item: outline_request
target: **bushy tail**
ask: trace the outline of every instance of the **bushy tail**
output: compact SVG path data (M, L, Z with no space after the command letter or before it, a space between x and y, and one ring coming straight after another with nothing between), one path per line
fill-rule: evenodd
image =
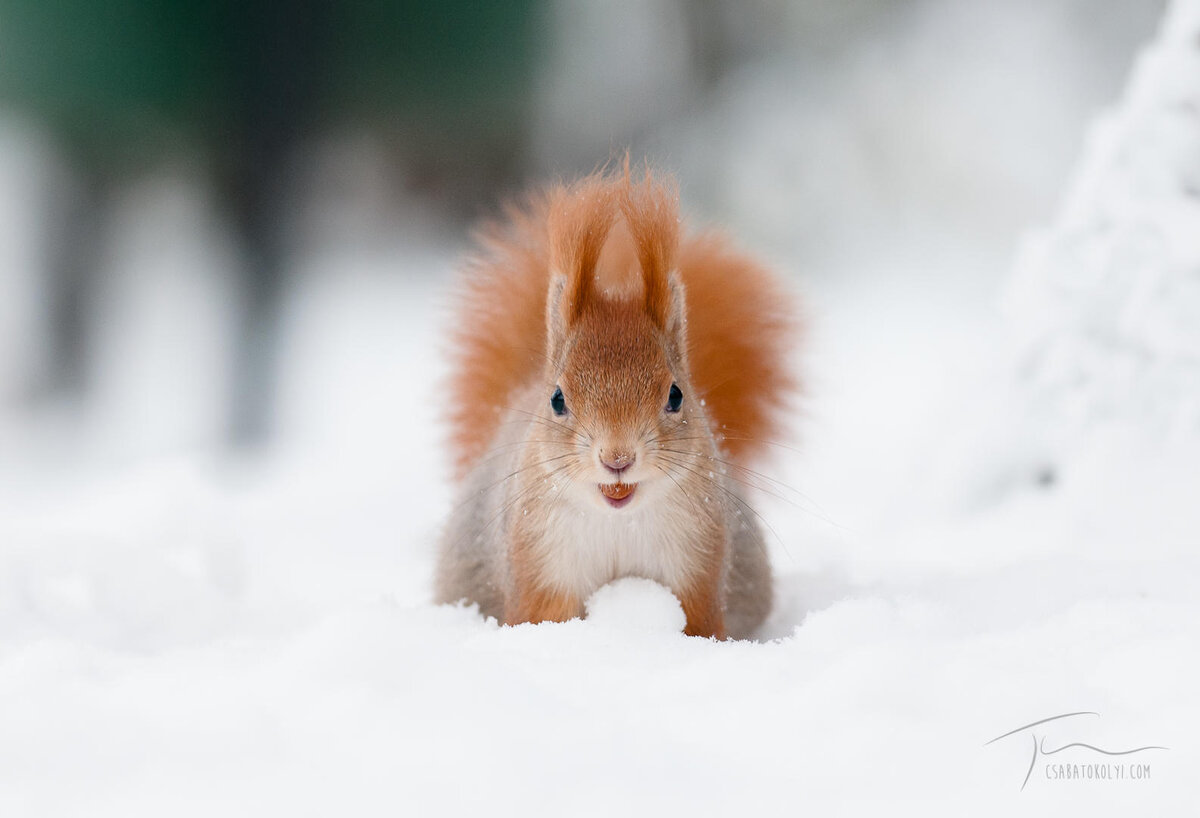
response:
M682 241L678 264L685 288L689 357L694 383L703 396L713 424L713 433L735 461L744 466L762 455L785 434L784 420L800 388L792 356L800 339L799 318L793 297L775 275L731 247L727 240L715 233L703 233Z
M571 185L547 188L505 208L503 220L487 223L475 234L479 252L467 262L456 296L450 338L449 414L455 475L461 479L489 447L515 394L539 377L546 360L546 301L554 259L562 254L566 230L577 228L560 214L612 207L614 228L602 254L600 277L623 277L636 288L642 280L637 260L647 247L645 225L623 223L622 218L652 218L662 225L661 202L675 207L674 187L649 175L635 182L627 163L621 172L593 175ZM783 415L799 385L789 363L798 335L798 320L791 297L777 279L713 233L683 239L675 255L685 290L689 355L693 380L713 421L713 432L733 459L744 466L780 437ZM628 206L631 201L654 202L654 208ZM664 257L671 255L670 248L660 248Z

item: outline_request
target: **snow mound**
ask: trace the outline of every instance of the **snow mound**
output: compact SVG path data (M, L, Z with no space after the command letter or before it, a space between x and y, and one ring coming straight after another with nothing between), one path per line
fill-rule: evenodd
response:
M1200 428L1200 214L1200 50L1194 46L1200 31L1200 2L1176 0L1155 44L1141 56L1121 104L1094 127L1056 225L1027 243L1018 260L1008 305L1022 345L1026 376L1044 411L1070 428L1087 428L1106 421L1128 422L1172 435L1194 435Z
M598 589L586 603L588 618L592 624L625 631L682 632L686 623L686 618L679 602L670 590L652 580L630 577L614 581Z

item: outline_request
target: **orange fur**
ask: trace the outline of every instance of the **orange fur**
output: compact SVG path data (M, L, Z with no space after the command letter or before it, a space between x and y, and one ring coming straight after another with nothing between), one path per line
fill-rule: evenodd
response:
M781 412L798 384L787 366L797 322L785 289L764 269L732 249L725 240L708 233L681 239L675 187L646 173L636 181L626 165L622 173L592 175L572 185L552 187L505 209L505 222L488 224L476 235L481 252L466 266L456 307L456 323L451 334L452 375L450 380L452 445L456 478L461 479L488 448L515 393L540 376L547 356L546 303L552 274L564 274L568 282L563 309L568 324L579 320L597 286L635 291L639 284L647 312L660 329L667 319L669 271L677 268L685 290L688 353L694 384L705 400L716 438L736 461L745 465L779 435Z
M548 230L546 221L549 193L534 194L521 204L510 204L505 210L506 221L485 224L474 236L480 252L466 264L456 299L454 321L450 336L452 374L448 385L455 477L460 480L487 448L499 426L504 408L510 405L511 396L543 367L545 353L545 308L549 278Z
M674 266L679 243L679 222L677 204L677 192L673 183L658 183L648 172L640 183L632 183L627 163L621 180L620 205L640 265L645 309L660 329L666 326L669 301L668 276Z
M615 191L600 175L584 178L570 189L559 187L551 190L547 210L550 273L565 275L568 283L563 306L567 325L573 324L586 308L594 290L596 267L615 217L613 202Z
M537 534L527 529L517 530L509 551L510 562L513 579L513 588L505 603L505 623L511 625L529 622L556 621L560 622L583 616L584 611L582 601L571 594L548 587L544 581L533 547Z
M691 636L712 637L722 640L726 638L725 619L721 601L721 577L724 557L723 549L714 543L712 548L704 553L701 572L696 576L690 586L677 594L686 619L684 634Z
M577 599L571 596L546 590L529 583L523 583L518 586L519 591L511 601L505 618L506 624L537 623L545 621L562 622L583 616L584 611L582 603Z
M793 301L781 284L769 271L733 249L723 237L708 232L685 240L679 252L679 267L686 291L688 346L693 382L706 401L716 439L737 463L745 465L766 452L771 444L782 436L783 415L800 386L788 362L798 338L798 321Z

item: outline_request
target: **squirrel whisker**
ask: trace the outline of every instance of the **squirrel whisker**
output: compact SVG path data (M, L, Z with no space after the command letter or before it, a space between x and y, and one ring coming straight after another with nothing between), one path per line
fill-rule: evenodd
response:
M700 471L692 468L678 461L674 461L667 458L662 458L676 467L693 474L713 487L722 492L742 508L748 511L767 527L788 556L791 557L786 545L775 529L758 512L735 493ZM761 544L765 550L765 545Z

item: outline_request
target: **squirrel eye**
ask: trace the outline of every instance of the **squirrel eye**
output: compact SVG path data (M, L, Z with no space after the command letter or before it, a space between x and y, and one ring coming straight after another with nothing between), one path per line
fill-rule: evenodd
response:
M561 416L566 414L566 407L564 397L560 388L556 387L550 401L552 409L556 415Z
M672 383L670 390L668 400L666 407L666 411L673 413L679 412L681 407L683 396L681 391L676 384Z

